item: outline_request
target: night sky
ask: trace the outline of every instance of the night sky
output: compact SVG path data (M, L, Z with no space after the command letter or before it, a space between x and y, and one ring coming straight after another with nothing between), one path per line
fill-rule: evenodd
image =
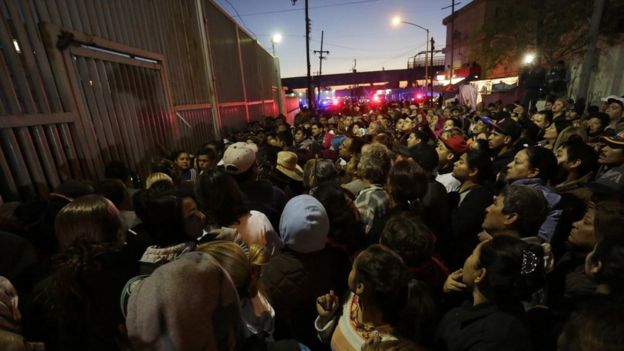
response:
M310 51L320 49L321 30L325 30L324 50L331 51L323 63L323 74L350 72L356 57L358 71L367 71L384 69L401 69L406 67L408 58L425 49L426 31L406 24L394 28L390 22L395 15L400 14L404 20L418 24L429 29L436 42L436 49L442 48L445 41L446 29L441 20L450 14L451 9L440 9L451 4L451 0L309 0L312 25ZM306 75L305 41L304 0L298 0L294 7L291 0L215 0L219 5L254 36L270 52L272 34L279 32L283 37L282 42L277 45L277 54L280 58L281 72L282 78ZM314 54L311 58L313 75L319 68L319 56ZM462 0L456 9L463 7L472 0Z

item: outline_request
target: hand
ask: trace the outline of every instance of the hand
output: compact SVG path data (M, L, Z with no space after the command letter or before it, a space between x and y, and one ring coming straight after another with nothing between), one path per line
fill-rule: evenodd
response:
M316 308L320 318L325 322L329 321L336 311L338 307L339 303L339 299L332 289L328 294L323 295L317 298L316 303Z
M444 284L443 289L444 293L457 292L461 292L465 290L467 285L462 282L463 268L451 273L447 278Z
M491 235L485 231L483 231L478 234L478 236L479 242L483 242L489 240L493 238L492 235Z

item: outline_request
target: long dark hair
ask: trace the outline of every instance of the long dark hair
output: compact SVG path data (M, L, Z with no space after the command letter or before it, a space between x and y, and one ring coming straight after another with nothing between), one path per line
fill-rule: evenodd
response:
M426 326L431 324L432 317L434 313L434 304L426 284L414 279L410 279L407 267L399 255L391 250L379 244L374 244L358 255L354 264L356 285L360 283L364 285L364 292L362 298L378 308L383 314L384 321L392 326L396 336L418 342L426 336Z
M200 205L205 212L208 222L222 226L229 226L238 223L239 218L243 215L249 212L244 203L243 196L235 179L224 171L220 169L213 169L202 174L199 178L197 185L197 193Z

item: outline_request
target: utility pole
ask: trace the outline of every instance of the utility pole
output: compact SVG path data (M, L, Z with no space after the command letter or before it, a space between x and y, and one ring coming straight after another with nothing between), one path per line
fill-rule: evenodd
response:
M306 50L307 72L307 96L309 109L314 109L314 93L312 89L311 67L310 58L309 51L310 53L310 40L311 22L309 16L309 11L308 0L305 0L305 15L306 37ZM298 0L291 0L293 7Z
M600 24L605 4L605 0L594 0L594 6L590 24L589 35L589 44L583 62L579 85L579 90L577 96L577 100L582 99L586 99L586 107L588 104L587 97L589 88L590 76L593 69L595 58L596 48L596 44L598 37Z
M433 64L434 63L433 59L435 47L435 42L433 37L431 37L430 42L431 51L430 60L431 74L431 78L429 82L430 84L429 90L431 95L430 98L430 106L433 106L433 98L434 94L433 89L433 75L434 77Z
M320 53L319 54L319 72L317 82L319 98L320 98L322 86L321 82L322 70L322 63L325 58L326 60L325 54L329 54L331 52L327 51L323 51L324 34L324 30L322 30L320 49L321 50L314 50L314 54Z
M454 24L455 2L455 0L452 0L452 4L451 10L452 8L451 17L451 44L450 73L450 83L452 86L452 81L454 73L454 39L455 35Z

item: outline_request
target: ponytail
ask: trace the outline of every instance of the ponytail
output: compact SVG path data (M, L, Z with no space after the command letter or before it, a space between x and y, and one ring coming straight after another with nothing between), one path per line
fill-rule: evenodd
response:
M433 322L436 308L428 285L421 281L408 277L402 287L403 306L400 310L396 324L393 326L396 336L413 341L421 345L425 345L429 344L432 335L434 335L435 330Z

